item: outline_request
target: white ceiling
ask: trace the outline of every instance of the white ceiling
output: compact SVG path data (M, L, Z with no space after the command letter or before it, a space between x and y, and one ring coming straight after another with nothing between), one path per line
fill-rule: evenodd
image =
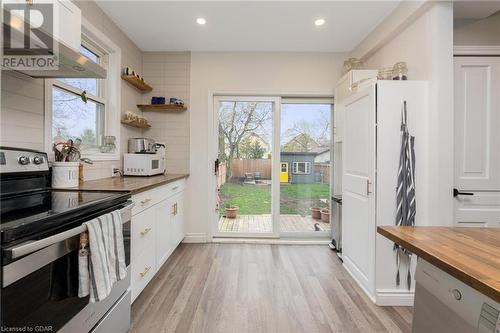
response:
M456 20L471 19L482 19L487 17L491 15L500 10L500 1L490 1L454 1L454 17Z
M360 42L398 5L400 1L325 1L321 2L303 1L203 1L199 2L185 1L115 1L97 0L98 4L104 11L143 51L289 51L312 52L349 52ZM204 27L195 23L197 17L203 17L208 21ZM318 28L313 21L318 18L324 18L327 22Z

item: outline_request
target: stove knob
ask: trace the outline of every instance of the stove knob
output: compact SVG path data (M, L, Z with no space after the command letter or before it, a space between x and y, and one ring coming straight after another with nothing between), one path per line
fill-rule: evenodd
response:
M19 164L24 165L26 165L30 163L29 157L25 156L22 156L18 158L18 160Z
M36 165L42 164L44 161L43 157L37 156L35 156L33 160L33 163Z

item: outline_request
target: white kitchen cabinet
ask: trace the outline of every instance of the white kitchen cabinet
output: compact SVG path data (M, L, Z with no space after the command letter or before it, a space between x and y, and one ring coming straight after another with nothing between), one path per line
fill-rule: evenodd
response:
M430 220L430 199L432 192L429 176L429 159L428 124L429 110L427 98L428 84L424 81L378 81L361 88L351 94L345 101L345 130L342 145L342 251L344 266L370 298L379 305L412 305L414 282L409 291L405 280L408 262L402 261L400 271L402 278L399 287L395 281L397 265L392 241L376 233L377 226L394 225L396 220L396 191L400 152L400 143L401 113L403 102L407 101L408 113L408 126L411 135L415 136L416 199L417 205L416 225L426 225Z
M32 9L37 11L36 4L53 4L53 25L50 29L53 31L44 31L52 35L56 41L62 43L80 53L82 26L82 20L81 9L71 1L67 0L34 0L33 3L36 6ZM44 17L40 15L32 15L30 25L37 27L41 26L43 31L43 26L42 24ZM10 0L9 3L22 4L26 4L27 0ZM20 18L24 21L24 16ZM15 11L12 15L16 15Z
M175 209L175 207L171 199L160 202L154 208L156 216L156 260L158 267L161 267L166 261L170 255L173 251L174 247L172 239Z
M136 205L133 210L131 226L131 256L132 276L131 280L132 288L132 302L136 299L184 238L184 216L183 212L185 180L181 180L157 187L131 196Z

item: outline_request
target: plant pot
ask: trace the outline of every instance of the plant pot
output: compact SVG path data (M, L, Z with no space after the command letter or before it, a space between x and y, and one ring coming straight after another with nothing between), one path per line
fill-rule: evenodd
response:
M329 223L330 221L330 213L328 208L325 208L321 209L321 218L322 222Z
M321 219L321 208L317 207L313 207L309 209L311 210L311 216L312 218L317 220Z
M226 214L226 218L231 218L233 219L237 217L237 213L239 209L238 207L230 207L225 209Z

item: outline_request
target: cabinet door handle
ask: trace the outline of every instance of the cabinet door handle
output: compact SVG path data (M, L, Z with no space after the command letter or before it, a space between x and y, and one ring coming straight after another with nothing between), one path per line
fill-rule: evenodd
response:
M179 214L178 213L178 204L176 201L175 206L175 215Z
M172 187L172 191L174 191L178 189L180 187L177 185Z
M140 232L141 236L143 236L147 234L151 229L152 228L148 228L144 229L144 230Z
M141 201L141 205L144 205L151 201L151 198L147 198Z
M146 266L148 267L145 267L144 271L140 273L141 278L145 276L149 271L151 268L151 266Z
M172 206L172 209L171 214L175 216L176 212L176 208L174 203Z
M371 187L372 183L368 178L367 180L367 184L366 182L367 188L367 195L371 193L372 193Z

